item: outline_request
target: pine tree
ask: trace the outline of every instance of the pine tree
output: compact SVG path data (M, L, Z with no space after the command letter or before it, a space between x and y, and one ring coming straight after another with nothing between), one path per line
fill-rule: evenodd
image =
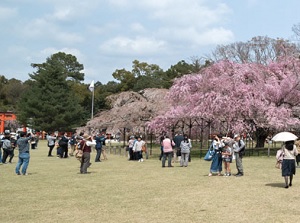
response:
M36 72L30 75L31 79L30 84L31 85L22 97L18 105L18 120L22 123L27 124L30 118L32 126L35 129L47 131L54 130L64 131L80 125L83 118L83 110L79 103L79 101L75 96L72 86L77 83L83 80L84 74L80 72L84 66L78 63L76 57L69 54L61 53L57 53L48 58L46 62L42 64L32 64L33 67L37 68Z

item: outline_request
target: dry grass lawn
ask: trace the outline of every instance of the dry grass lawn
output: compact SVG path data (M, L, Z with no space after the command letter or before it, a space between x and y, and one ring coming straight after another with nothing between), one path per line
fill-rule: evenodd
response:
M207 176L210 163L194 157L188 168L180 168L177 162L174 168L162 168L160 162L157 158L149 159L142 163L127 161L124 156L114 155L108 155L108 160L100 163L94 163L95 152L92 156L92 165L90 169L91 174L83 175L79 174L79 163L75 158L61 159L47 157L47 150L46 143L42 141L37 150L31 152L31 158L28 170L29 176L18 176L13 173L18 158L15 156L13 164L0 165L0 176L1 180L0 195L0 222L45 222L85 222L126 222L130 223L151 222L175 223L180 222L298 222L300 211L299 205L300 189L300 182L299 175L295 177L293 186L288 189L283 189L284 183L280 171L274 168L275 157L245 157L244 162L245 176L240 178L230 177ZM234 163L231 172L236 172Z

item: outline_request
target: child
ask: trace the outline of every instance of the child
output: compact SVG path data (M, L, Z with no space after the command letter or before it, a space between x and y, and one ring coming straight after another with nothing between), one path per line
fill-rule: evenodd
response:
M231 173L230 164L232 161L232 149L229 145L229 143L226 139L226 141L224 141L224 145L225 145L222 152L222 158L224 162L224 166L225 172L224 176L231 176Z

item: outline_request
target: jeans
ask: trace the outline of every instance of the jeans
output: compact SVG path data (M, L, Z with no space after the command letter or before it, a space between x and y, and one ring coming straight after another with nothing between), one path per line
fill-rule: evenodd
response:
M162 163L162 167L166 167L165 166L166 157L168 157L168 167L169 167L173 166L171 164L172 160L173 152L168 152L163 154Z
M0 163L2 163L2 148L0 148Z
M95 158L95 162L99 162L102 160L100 160L102 148L96 148L97 153Z
M186 166L187 167L188 166L188 162L190 153L181 153L180 167L181 166Z
M28 166L30 158L30 154L28 153L20 153L19 155L19 159L15 170L16 174L20 174L20 169L22 165L22 174L25 175L27 171Z

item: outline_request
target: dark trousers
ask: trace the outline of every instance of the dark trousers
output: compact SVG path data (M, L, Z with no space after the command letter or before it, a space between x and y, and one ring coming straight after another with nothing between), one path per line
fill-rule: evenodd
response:
M7 157L11 155L12 151L11 150L3 149L2 163L6 163Z
M52 151L54 147L54 144L53 146L49 146L49 149L48 156L52 156Z
M83 155L81 162L80 171L80 173L84 173L83 174L87 173L87 168L91 165L90 160L90 153L88 152L84 152Z
M134 151L133 157L134 155L134 160L138 160L143 158L142 153L142 151L136 151L135 153Z
M10 159L9 157L9 162L11 163L14 156L14 148L13 148L9 155Z
M300 154L296 156L297 167L298 165L299 167L300 159Z
M168 153L163 153L162 163L162 167L165 167L166 158L168 158L168 167L171 167L172 166L171 163L173 155L173 152L166 152Z
M160 155L159 160L161 160L163 156L163 148L161 148L161 152Z
M57 150L57 156L61 158L63 157L63 148L62 147L58 147Z
M95 159L95 162L101 162L100 158L101 156L102 148L96 148L96 152L97 152Z
M129 160L134 160L134 153L132 149L133 148L129 148Z
M68 146L63 146L62 149L62 157L64 158L68 158Z

